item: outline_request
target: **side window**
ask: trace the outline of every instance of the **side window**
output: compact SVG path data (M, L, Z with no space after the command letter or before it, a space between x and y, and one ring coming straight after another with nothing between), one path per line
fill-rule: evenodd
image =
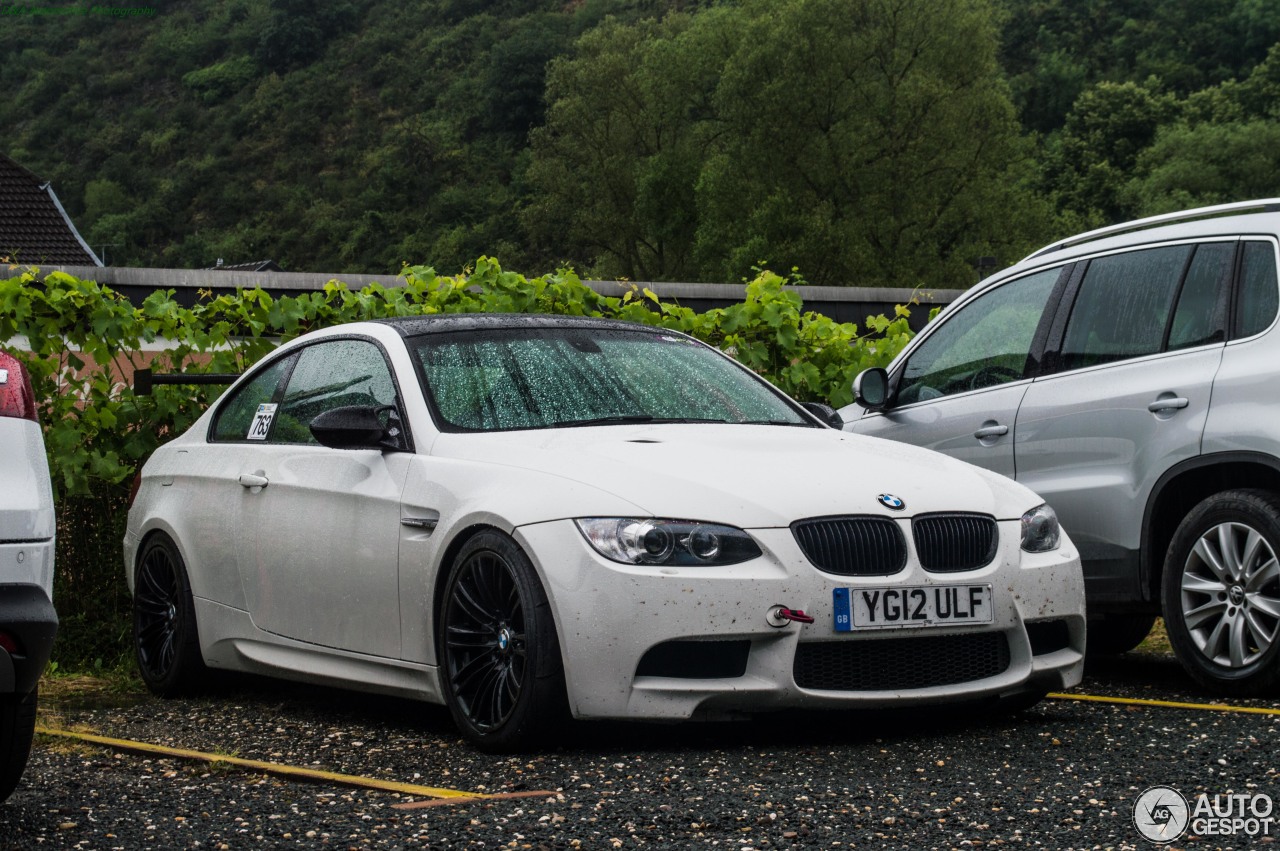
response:
M285 357L267 367L247 384L239 389L223 403L212 431L212 440L220 442L247 440L260 405L271 402L293 358Z
M381 350L373 343L362 340L335 340L312 345L302 350L289 380L287 390L276 414L269 439L273 443L317 443L309 428L311 421L322 412L345 406L379 406L393 404L396 400L395 384Z
M1223 286L1228 279L1235 252L1235 245L1232 241L1199 245L1183 282L1169 332L1168 351L1219 342L1223 339L1224 324L1222 316L1224 303L1220 297Z
M1276 315L1278 306L1277 277L1274 247L1268 242L1253 241L1244 243L1239 292L1233 338L1247 337L1261 332L1271 325Z
M1181 278L1193 247L1184 245L1135 251L1098 258L1090 262L1068 321L1062 348L1062 369L1068 370L1161 352L1166 327Z
M1024 377L1034 336L1047 302L1062 269L1055 268L1006 283L973 300L934 331L909 358L899 380L897 396L898 404L906 404L996 385Z

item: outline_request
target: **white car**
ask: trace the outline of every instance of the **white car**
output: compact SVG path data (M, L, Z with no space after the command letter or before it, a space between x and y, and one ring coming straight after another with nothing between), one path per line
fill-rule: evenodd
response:
M49 470L31 383L22 362L0 350L0 803L9 797L23 775L34 733L39 678L49 660L58 622L52 599L54 563L55 517Z
M235 383L186 433L156 451L141 471L123 548L134 603L137 658L146 683L159 694L178 694L199 683L205 665L445 702L465 736L487 750L526 747L558 717L677 720L791 707L842 708L980 700L1017 708L1080 680L1085 636L1083 588L1078 554L1049 508L1024 486L933 452L833 430L733 360L686 335L618 321L545 316L463 315L366 322L316 331L283 346Z

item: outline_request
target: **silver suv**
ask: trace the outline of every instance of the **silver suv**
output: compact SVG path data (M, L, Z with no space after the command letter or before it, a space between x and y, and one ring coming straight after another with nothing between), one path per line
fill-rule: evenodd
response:
M857 378L854 404L840 411L848 430L922 445L1015 478L1044 497L1056 510L1082 555L1090 615L1088 640L1092 652L1121 652L1138 646L1162 611L1173 649L1192 678L1222 693L1253 694L1280 686L1280 335L1277 330L1280 199L1191 210L1109 227L1054 243L973 288L939 315L885 370L868 370Z
M38 680L48 660L57 628L57 617L51 600L54 564L55 517L48 465L30 380L21 362L0 350L0 803L16 788L25 767L34 732Z

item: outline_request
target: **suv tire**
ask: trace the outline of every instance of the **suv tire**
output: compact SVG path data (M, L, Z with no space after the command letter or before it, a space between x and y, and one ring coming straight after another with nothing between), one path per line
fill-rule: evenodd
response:
M1280 496L1267 491L1239 489L1217 493L1198 504L1183 520L1175 532L1164 564L1163 583L1164 617L1171 644L1181 664L1199 684L1225 694L1252 695L1270 691L1280 685L1280 563Z

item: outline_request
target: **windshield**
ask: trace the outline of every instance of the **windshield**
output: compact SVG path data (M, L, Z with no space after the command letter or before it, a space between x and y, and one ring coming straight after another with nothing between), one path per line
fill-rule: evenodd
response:
M683 337L660 331L572 327L491 330L428 334L407 341L422 366L428 396L447 429L481 431L653 422L762 423L808 426L812 424L767 384L710 349Z

